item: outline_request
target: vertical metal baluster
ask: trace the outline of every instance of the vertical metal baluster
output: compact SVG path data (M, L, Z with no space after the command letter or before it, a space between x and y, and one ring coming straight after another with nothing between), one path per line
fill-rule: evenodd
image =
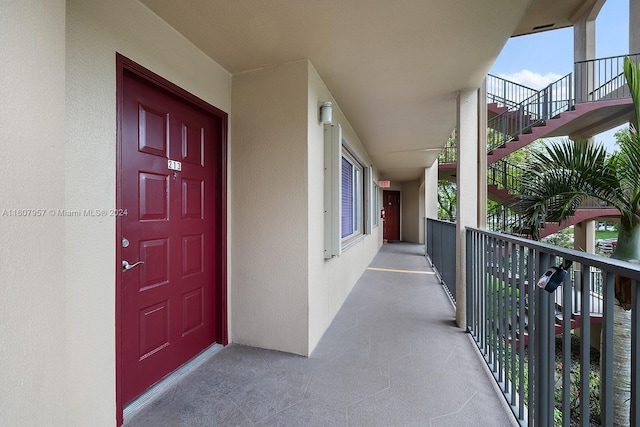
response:
M601 358L601 389L600 393L601 415L601 424L605 426L613 425L613 330L614 324L613 319L614 301L615 297L614 290L614 274L606 270L602 272L605 276L603 282L603 314L602 335Z
M631 315L632 319L631 332L631 426L640 426L640 368L639 364L640 346L640 327L639 323L640 309L640 293L638 288L640 281L632 281L632 311Z
M528 291L528 308L527 312L528 326L528 389L527 396L528 418L529 422L536 426L535 421L535 415L537 411L535 406L536 398L535 394L536 378L535 356L537 349L536 331L537 327L535 320L537 311L535 294L536 290L536 275L538 274L539 254L537 250L530 249L527 269Z
M503 383L503 338L504 332L503 317L504 319L502 299L501 297L503 282L503 270L504 266L503 257L504 257L503 244L503 240L498 240L498 256L496 293L497 319L497 355L496 362L499 382Z
M496 370L495 362L496 354L496 338L498 327L498 320L496 317L497 310L495 301L496 295L497 277L496 279L498 258L497 254L498 250L497 245L497 239L494 237L491 238L491 275L489 283L489 313L491 329L489 337L489 359L493 366L494 373Z
M525 251L524 247L521 244L518 249L519 256L518 277L518 289L519 291L518 300L519 307L518 330L518 386L519 399L518 401L518 417L520 420L524 420L524 411L525 403L524 398L525 394L524 377L525 343L525 318L526 314L525 299L526 288L525 287L525 282L526 278L524 261Z
M516 389L517 369L516 371L517 336L518 326L517 317L518 313L516 304L518 291L517 280L517 251L516 246L513 242L511 245L511 258L510 279L509 294L511 306L510 339L509 345L510 353L510 374L511 390L511 405L515 407L517 393Z
M589 266L582 264L582 304L581 318L580 363L580 419L582 427L589 427L590 423L590 409L589 405L590 393L590 323L591 312L590 301L590 283Z
M479 299L481 302L478 321L479 321L479 327L480 347L486 356L486 306L487 302L486 293L487 271L487 259L486 255L488 248L487 237L483 234L481 237L481 264L480 262L481 285L479 291Z
M468 332L473 330L472 320L473 318L472 307L474 306L473 295L474 278L473 267L471 261L477 258L473 258L473 235L471 231L466 231L465 234L465 254L467 261L465 270L466 280L466 288L465 292L467 296L465 311L466 322L465 329Z
M571 388L570 384L571 362L571 317L573 313L572 306L573 301L572 294L577 294L578 290L576 285L580 275L574 273L575 281L570 280L565 280L562 286L563 298L562 312L563 322L562 330L563 334L562 345L562 371L561 375L562 379L562 406L563 426L570 426L571 411L570 410Z
M549 411L547 415L548 419L548 425L550 425L554 422L555 408L555 336L556 314L556 306L554 298L548 298L548 321L549 327L546 334L548 352L547 359L547 378L549 390L546 396ZM549 265L552 266L557 264L557 259L555 255L550 255L550 261Z
M536 331L536 349L534 363L536 368L535 373L535 385L534 389L535 395L535 418L534 425L544 427L553 425L553 406L554 388L551 380L552 372L550 364L552 351L550 344L551 329L554 327L551 321L553 314L552 308L553 304L553 299L551 294L540 289L538 289L535 295L536 299L536 315L535 319ZM537 265L540 276L554 259L548 254L540 251Z

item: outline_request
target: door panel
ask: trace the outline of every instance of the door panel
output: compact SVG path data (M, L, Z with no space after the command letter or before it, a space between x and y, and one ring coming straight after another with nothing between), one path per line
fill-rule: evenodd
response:
M383 238L389 241L400 241L400 191L383 190L383 204L385 211L385 217L383 231Z
M145 263L121 273L121 312L122 402L126 403L213 343L218 326L215 322L216 288L220 286L220 263L216 251L216 236L221 234L216 228L222 214L215 183L221 133L218 120L209 113L126 72L123 78L121 185L122 208L128 210L121 223L121 235L130 243L121 249L122 259L132 264L140 260Z

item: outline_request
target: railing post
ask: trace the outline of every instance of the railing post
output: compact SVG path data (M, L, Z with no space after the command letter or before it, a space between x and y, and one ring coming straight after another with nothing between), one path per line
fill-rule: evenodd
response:
M579 62L575 62L574 65L574 73L573 71L574 79L574 92L575 104L578 104L580 101L579 96L580 90L579 92L581 79L580 68Z
M605 272L603 280L603 318L601 337L601 390L600 394L601 414L601 423L605 426L613 425L613 353L614 349L613 342L613 331L614 323L613 319L614 303L614 274L610 272Z
M466 331L470 333L470 326L473 320L473 312L472 310L474 301L473 298L474 293L473 290L474 285L473 264L471 261L475 259L473 256L474 252L474 247L473 245L474 241L472 232L466 229L466 257L467 261L466 266L466 285L467 289L466 293L467 297L466 306Z
M640 329L639 321L640 311L640 298L638 286L640 285L640 281L633 281L632 284L631 337L631 396L631 410L630 419L632 427L640 425L640 406L638 403L640 399Z
M569 74L569 82L567 86L568 94L568 106L567 110L571 110L572 109L574 104L573 95L571 92L573 89L573 81L572 74Z
M535 295L535 317L534 334L536 343L534 361L535 370L534 375L535 390L534 403L534 426L538 427L554 425L553 415L554 411L553 355L554 350L552 346L554 335L552 331L553 325L551 321L552 312L553 294L536 288ZM549 254L538 252L536 274L541 275L551 263Z

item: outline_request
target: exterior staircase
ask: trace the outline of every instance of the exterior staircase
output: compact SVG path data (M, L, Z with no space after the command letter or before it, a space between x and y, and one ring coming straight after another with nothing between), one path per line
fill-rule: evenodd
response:
M624 98L619 100L606 100L595 102L577 104L569 110L559 113L553 117L527 125L531 121L530 117L525 117L520 120L525 124L520 133L515 134L512 139L504 141L489 150L487 154L487 163L491 164L524 147L541 138L568 135L562 131L571 130L570 124L576 123L581 118L590 113L596 112L601 109L614 106L632 106L631 98ZM503 120L515 120L512 118L508 118L509 114L502 114ZM623 120L628 121L626 114Z
M497 231L508 232L518 221L507 207L514 196L515 178L523 173L515 171L514 166L505 161L505 157L541 138L564 136L576 136L589 137L629 121L633 118L633 105L621 68L626 56L637 62L640 54L634 54L574 63L574 73L565 76L540 91L491 75L487 79L487 132L488 195L491 199L502 204L497 212L491 213L487 225ZM574 217L562 224L548 224L541 234L542 238L569 226L592 218L620 216L616 209L599 206L586 206L577 211ZM455 176L456 147L445 147L439 159L440 179L454 180Z

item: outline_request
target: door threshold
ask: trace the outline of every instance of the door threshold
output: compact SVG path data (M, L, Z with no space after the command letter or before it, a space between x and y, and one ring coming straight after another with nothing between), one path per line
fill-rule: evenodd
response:
M186 363L154 385L128 404L123 409L123 420L125 424L135 415L169 388L176 382L200 366L221 349L224 347L220 344L214 343L206 349Z

